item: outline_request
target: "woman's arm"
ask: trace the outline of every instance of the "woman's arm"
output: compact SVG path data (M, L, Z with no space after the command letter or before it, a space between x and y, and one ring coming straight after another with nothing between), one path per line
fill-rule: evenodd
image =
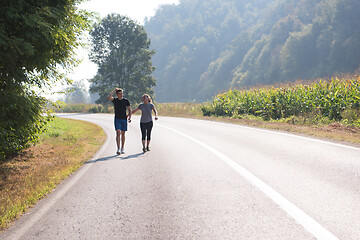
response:
M154 111L155 115L155 120L158 120L158 113L154 105L152 109Z
M132 111L132 115L133 114L140 110L138 106L136 109Z

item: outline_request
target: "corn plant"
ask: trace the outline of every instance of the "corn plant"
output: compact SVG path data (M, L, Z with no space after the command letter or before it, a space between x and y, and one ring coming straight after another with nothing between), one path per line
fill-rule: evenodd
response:
M354 77L352 78L342 78L344 79L335 78L330 81L321 80L307 85L303 84L299 84L294 86L284 86L277 88L272 87L268 88L244 90L232 90L218 95L209 103L205 104L202 108L203 115L208 116L212 115L217 116L236 116L245 114L259 116L263 117L265 120L286 118L292 116L298 116L310 114L319 114L330 119L341 120L341 113L347 109L360 109L360 77Z

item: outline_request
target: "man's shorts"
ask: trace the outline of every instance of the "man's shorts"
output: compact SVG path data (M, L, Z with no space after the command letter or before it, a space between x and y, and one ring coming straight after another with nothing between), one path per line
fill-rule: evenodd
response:
M115 130L119 130L118 129L122 131L127 131L127 119L117 119L115 118L114 120Z

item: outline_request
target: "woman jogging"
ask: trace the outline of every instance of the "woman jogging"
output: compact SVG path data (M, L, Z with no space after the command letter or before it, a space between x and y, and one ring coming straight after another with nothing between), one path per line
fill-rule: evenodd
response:
M145 93L142 97L143 103L139 105L136 109L132 111L132 115L133 114L139 110L141 110L142 114L141 113L140 125L142 136L142 138L143 152L150 151L149 144L150 146L151 135L151 131L153 126L152 115L152 111L154 111L155 115L155 120L158 120L157 113L157 111L149 95ZM145 148L145 140L147 140L147 144Z

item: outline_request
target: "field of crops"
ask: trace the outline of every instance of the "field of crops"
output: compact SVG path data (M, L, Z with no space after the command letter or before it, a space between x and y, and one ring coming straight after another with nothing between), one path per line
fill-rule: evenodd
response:
M266 120L287 118L291 116L296 116L315 115L338 121L342 120L346 116L350 122L356 125L360 125L360 77L346 77L342 78L334 78L328 81L322 80L309 84L299 84L292 86L275 87L258 89L242 90L233 90L217 95L211 102L206 104L202 108L203 116L222 116L235 117L243 115L251 115L263 117Z
M98 104L85 104L81 103L71 104L58 103L57 106L52 106L47 110L51 110L56 113L113 113L113 108L111 105L107 106L105 106Z

